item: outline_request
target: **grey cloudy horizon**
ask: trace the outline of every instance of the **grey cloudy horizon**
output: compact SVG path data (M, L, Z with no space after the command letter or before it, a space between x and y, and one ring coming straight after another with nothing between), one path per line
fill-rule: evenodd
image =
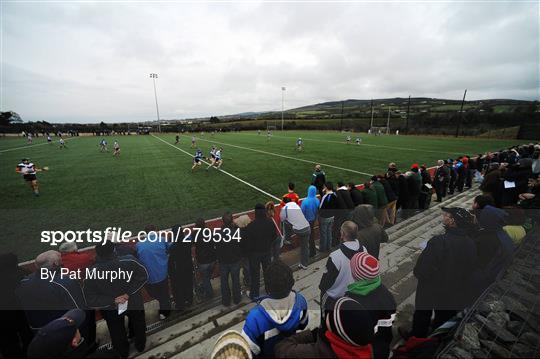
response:
M161 119L177 119L216 116L255 111L276 111L281 109L281 87L285 85L285 108L293 108L327 101L414 96L459 99L467 88L467 99L509 98L539 100L539 2L483 2L327 3L313 2L270 3L258 2L249 3L99 2L8 2L2 4L2 52L1 111L14 110L26 121L73 122L117 122L154 120L156 116L152 81L148 74L158 72L157 87Z

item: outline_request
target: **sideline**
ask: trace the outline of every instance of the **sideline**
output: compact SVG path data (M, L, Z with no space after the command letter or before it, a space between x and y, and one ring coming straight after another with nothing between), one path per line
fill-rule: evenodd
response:
M281 200L277 197L242 179L222 169L217 169L221 172L240 182L241 182L271 198L279 201ZM188 152L172 144L153 134L151 134L151 136L178 150L184 153L193 158L194 156ZM203 160L200 161L206 164L209 165L211 164Z
M43 142L45 143L41 143L23 146L19 147L4 149L5 150L0 150L0 153L7 152L19 149L31 148L32 147L45 145L49 145L51 143L47 142ZM79 136L74 136L76 137L69 137L65 139L66 141L74 139L79 138ZM58 141L53 141L52 144L56 143Z
M373 174L368 173L354 170L346 168L335 166L329 164L292 157L265 151L251 148L212 140L207 140L199 137L195 137L196 139L207 142L219 144L227 146L235 147L241 149L262 153L263 154L275 156L284 158L308 163L313 164L320 164L321 166L338 169L340 170L354 173L364 175L371 177ZM186 135L181 135L184 136Z

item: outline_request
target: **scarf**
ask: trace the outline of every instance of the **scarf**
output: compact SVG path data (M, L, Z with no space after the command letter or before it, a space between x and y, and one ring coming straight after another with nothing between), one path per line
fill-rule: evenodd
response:
M376 278L368 280L363 280L357 281L347 286L349 292L359 295L365 296L372 292L376 289L381 285L381 279L379 275Z
M335 334L328 330L325 332L325 336L328 340L332 349L338 358L343 359L369 359L373 358L373 353L371 343L363 346L354 346L346 342Z

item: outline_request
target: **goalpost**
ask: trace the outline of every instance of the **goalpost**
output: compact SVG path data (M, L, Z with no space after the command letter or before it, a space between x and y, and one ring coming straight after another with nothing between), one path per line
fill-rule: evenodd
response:
M388 126L372 126L370 129L370 134L373 135L386 135L390 134L390 127Z

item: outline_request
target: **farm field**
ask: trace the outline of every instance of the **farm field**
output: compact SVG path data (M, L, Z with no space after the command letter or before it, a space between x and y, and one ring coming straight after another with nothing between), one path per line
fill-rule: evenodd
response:
M345 144L345 133L313 131L276 131L269 142L265 133L248 132L196 135L197 145L207 157L212 144L223 148L224 163L221 171L212 168L206 172L204 164L192 173L191 134L182 135L179 145L174 145L175 134L155 134L140 136L106 136L111 153L100 153L98 144L101 138L82 136L66 140L67 149L59 149L57 143L47 144L43 137L36 138L33 145L26 145L23 138L0 138L0 186L2 193L0 224L3 229L0 252L12 251L18 254L20 260L28 260L51 246L40 243L40 232L44 230L103 230L107 227L118 227L135 232L144 228L148 224L154 224L159 228L168 228L173 225L190 223L199 217L208 219L220 216L226 211L238 212L250 209L258 202L275 201L285 192L289 181L294 182L301 197L305 196L315 164L321 163L328 180L361 183L369 179L371 174L384 172L389 162L396 162L399 168L406 169L414 162L431 166L439 159L503 148L519 142L515 140L506 140L405 136L369 136L365 134L352 134L352 144ZM38 173L41 195L34 198L29 187L15 170L22 157L27 157L39 167L48 166L50 171ZM120 142L121 157L112 157L112 143L116 139ZM295 142L298 137L304 138L305 151L295 151ZM358 135L364 140L359 146L353 143Z

